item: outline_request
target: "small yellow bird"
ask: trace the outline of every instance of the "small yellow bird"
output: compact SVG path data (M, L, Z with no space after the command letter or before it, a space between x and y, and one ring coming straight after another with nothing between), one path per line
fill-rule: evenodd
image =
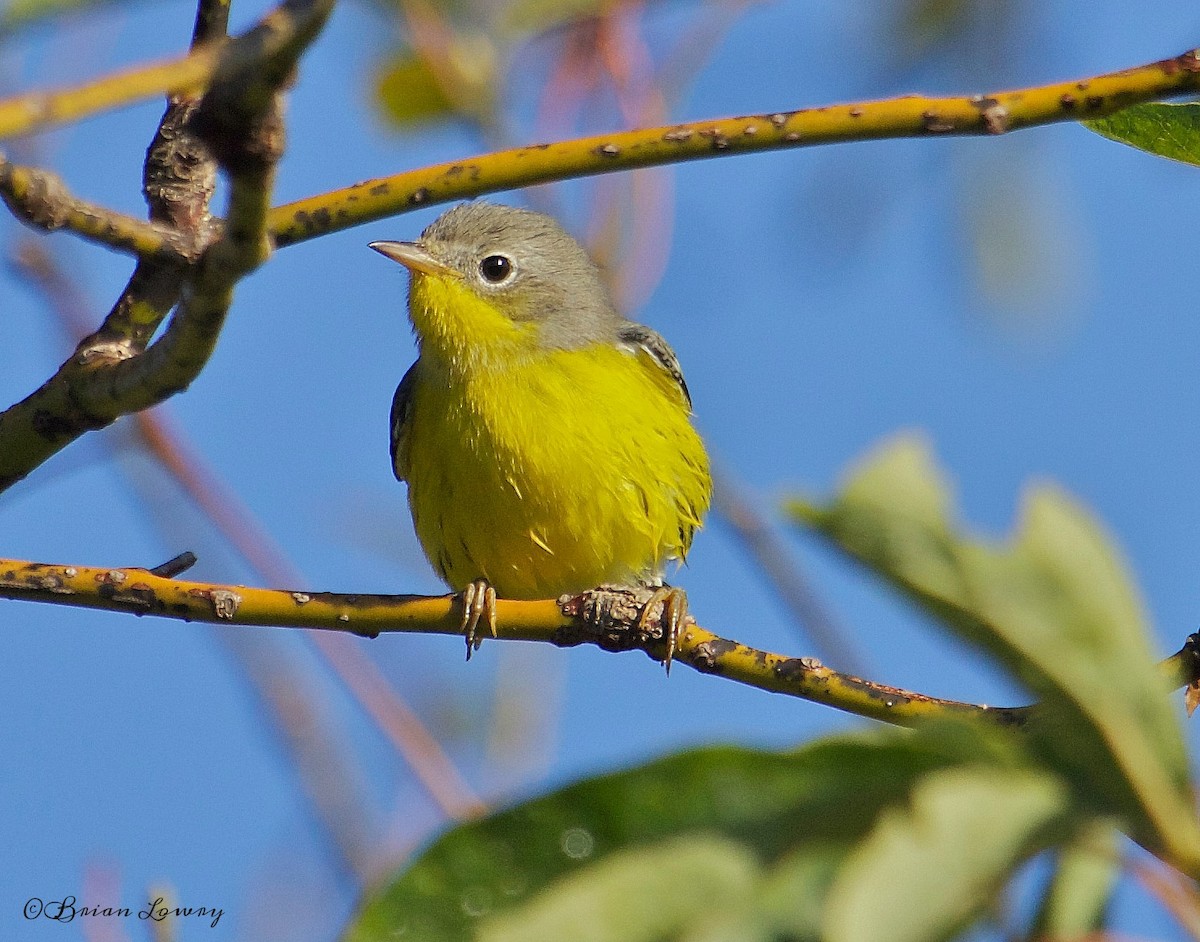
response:
M495 597L526 599L551 598L608 584L652 586L657 590L642 614L662 602L668 667L687 608L684 594L661 583L668 561L683 561L711 500L708 454L690 420L691 401L677 358L661 335L618 314L587 252L548 215L481 201L453 206L426 229L418 242L372 242L370 247L410 269L409 313L420 354L399 385L391 410L391 452L395 477L408 483L408 499L416 533L433 568L461 596L468 657L481 640L475 630L483 617L495 635Z

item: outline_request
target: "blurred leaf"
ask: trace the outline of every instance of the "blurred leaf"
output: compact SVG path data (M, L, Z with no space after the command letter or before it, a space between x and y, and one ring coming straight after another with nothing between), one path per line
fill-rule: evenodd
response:
M1150 103L1133 106L1106 117L1082 122L1084 126L1106 137L1162 157L1200 166L1200 102L1187 102L1179 104Z
M846 847L840 844L819 845L809 844L800 852L782 861L764 880L754 901L754 910L748 918L757 918L746 929L756 929L760 935L773 938L780 934L796 939L819 939L825 899L847 852ZM751 931L730 937L737 942L751 939Z
M996 547L958 535L952 525L949 490L923 442L906 436L881 449L852 475L839 499L823 508L798 500L790 505L791 512L891 583L949 627L988 650L1043 702L1033 733L1100 812L1125 817L1137 833L1179 862L1200 867L1200 833L1192 810L1183 741L1152 655L1142 610L1123 565L1099 526L1083 509L1055 487L1039 486L1026 495L1018 528L1006 547Z
M1122 867L1117 834L1110 822L1094 821L1058 851L1055 870L1043 896L1030 935L1035 938L1062 940L1091 938L1103 932L1108 911Z
M1088 239L1067 204L1054 167L1043 158L1035 141L1023 139L1023 144L1000 151L976 151L959 155L959 171L952 176L960 189L954 204L969 237L964 247L977 290L971 293L978 300L969 306L968 314L985 318L989 326L1003 331L1003 339L1038 351L1051 341L1060 340L1084 315L1095 278L1089 277L1091 264ZM1062 278L1064 258L1061 247L1071 245L1070 264L1075 277ZM977 186L979 179L989 179L988 187Z
M996 893L1019 863L1046 845L1069 811L1068 791L1057 778L1045 772L964 768L931 773L916 786L910 807L887 811L869 838L856 848L836 879L829 896L824 937L832 942L932 942L947 939L969 924L975 915L994 906Z
M559 880L525 904L481 923L475 938L481 942L558 942L568 939L580 942L652 942L696 919L697 914L729 909L753 890L761 875L757 857L740 843L699 835L667 840L650 847L636 847L620 850Z
M114 0L8 0L0 14L0 23L6 26L15 24L20 25L64 13L85 10L90 7L113 4Z
M498 75L499 47L487 33L472 29L453 29L448 22L441 22L444 33L432 48L421 51L402 49L377 71L376 95L387 118L400 128L457 115L486 123L492 119L496 91L502 82Z
M908 0L897 7L888 19L888 49L905 64L922 59L934 50L958 39L968 30L974 18L972 0Z
M450 116L453 106L425 61L407 50L394 56L379 72L376 84L377 95L386 116L396 125L403 127Z
M830 740L784 754L733 748L699 750L585 781L477 822L459 826L440 838L395 880L367 898L344 938L350 942L372 942L404 936L426 940L485 938L628 940L679 937L695 940L770 938L819 925L821 902L838 863L850 847L870 831L882 810L903 803L927 773L955 765L986 766L996 775L1022 767L1028 760L1004 730L959 722L933 725L916 733L888 728Z
M1020 0L900 0L880 7L881 16L877 18L876 41L882 53L891 58L893 69L909 69L935 66L944 76L947 70L987 72L994 58L1011 58L1013 51L1013 25L1022 21L1026 11Z

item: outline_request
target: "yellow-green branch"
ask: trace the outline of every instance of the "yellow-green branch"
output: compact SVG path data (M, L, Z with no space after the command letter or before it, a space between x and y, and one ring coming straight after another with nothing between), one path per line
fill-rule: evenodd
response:
M200 47L185 56L118 72L78 86L60 90L35 92L0 100L0 138L13 137L80 119L103 111L168 94L195 92L207 87L222 60L222 47L215 44Z
M994 135L1032 126L1103 116L1137 103L1189 94L1200 88L1200 53L1193 49L1182 55L1143 66L1084 79L986 95L931 98L917 95L873 101L685 123L516 148L412 170L304 199L273 209L269 221L278 245L283 246L418 208L515 188L586 176L707 158L857 140L964 135Z
M457 597L306 592L181 581L142 568L103 568L53 565L0 558L0 597L223 625L325 629L374 638L383 633L402 632L461 636L461 611ZM849 713L899 725L910 725L948 712L990 716L1002 722L1020 724L1026 716L1025 708L992 708L934 698L838 673L812 658L798 658L766 652L721 637L695 624L685 630L673 658L698 670L761 689L828 705ZM504 640L542 641L565 647L590 642L608 650L641 650L660 661L664 654L659 611L652 611L644 627L640 625L641 608L650 594L643 590L599 590L551 601L497 601L497 638Z
M226 72L254 65L270 54L265 50L274 36L288 30L288 21L298 15L303 16L308 3L286 1L268 14L254 30L229 43L219 42L201 43L184 56L120 71L80 85L52 91L38 91L0 100L0 138L7 138L74 121L104 111L164 95L197 93L208 87L219 70ZM211 31L211 24L202 23L197 26L200 37ZM297 37L302 46L312 39L301 30ZM227 15L227 11L217 10L216 17Z
M387 633L462 635L459 597L310 592L182 581L172 578L195 560L186 553L181 562L151 569L66 566L0 558L0 599L23 600L221 625L321 629L374 638ZM696 624L686 626L673 657L676 662L756 688L830 706L855 715L906 727L947 714L982 716L1007 725L1021 725L1029 718L1031 707L999 708L948 700L873 682L832 670L815 659L776 654L723 638ZM643 626L641 617L650 589L600 589L554 600L497 600L497 639L545 642L565 648L589 642L610 651L640 650L656 660L663 660L662 605L650 611ZM1200 635L1192 634L1178 652L1162 664L1163 673L1177 686L1200 684Z

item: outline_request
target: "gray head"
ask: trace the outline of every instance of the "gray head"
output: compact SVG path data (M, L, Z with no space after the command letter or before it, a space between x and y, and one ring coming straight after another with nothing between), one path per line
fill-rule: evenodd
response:
M548 347L571 348L616 338L617 329L626 321L616 311L597 269L582 247L551 217L533 211L483 202L470 202L452 207L426 228L418 243L373 243L374 248L411 268L428 271L430 265L451 269L475 292L488 299L512 321L538 323L541 344Z

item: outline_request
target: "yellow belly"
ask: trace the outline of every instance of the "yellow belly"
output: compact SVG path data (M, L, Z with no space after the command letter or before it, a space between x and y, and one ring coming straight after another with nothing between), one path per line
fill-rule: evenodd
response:
M632 354L606 344L579 351L546 351L499 371L482 371L452 383L448 373L425 361L414 395L407 442L409 501L416 531L430 562L452 589L459 590L475 579L486 578L503 598L541 598L588 589L604 583L627 583L661 576L668 560L683 559L709 502L711 486L706 452L690 421L682 395L644 353Z

